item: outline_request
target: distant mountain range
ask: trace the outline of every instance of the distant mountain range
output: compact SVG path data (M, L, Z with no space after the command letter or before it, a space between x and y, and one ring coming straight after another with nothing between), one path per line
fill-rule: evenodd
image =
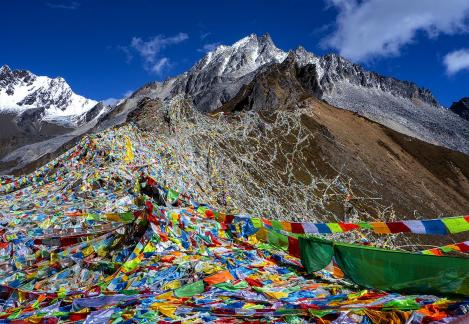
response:
M302 96L312 96L330 105L353 112L406 135L417 138L426 142L469 154L469 125L466 98L449 110L442 107L429 91L407 81L402 81L367 71L360 65L354 64L335 54L317 56L301 47L286 53L276 47L269 35L258 36L253 34L229 46L222 45L207 54L185 73L162 82L152 82L135 91L131 96L114 107L109 107L90 99L85 98L74 93L64 79L38 76L23 70L13 71L4 65L0 70L0 125L4 130L0 136L0 168L9 172L22 167L55 150L65 143L89 131L109 127L126 121L127 114L136 109L140 101L146 98L164 101L182 95L192 102L196 109L203 112L214 112L222 110L264 110L281 109L298 104ZM275 84L268 84L268 74L280 73ZM235 102L242 97L245 102Z
M97 123L98 117L109 109L102 104L75 94L63 78L51 78L43 76L38 76L26 70L12 70L5 64L0 69L0 126L2 130L0 134L0 164L3 168L18 167L34 161L40 156L53 152L65 143L87 131ZM22 162L18 161L17 157L21 157Z
M61 77L51 78L44 76L38 76L26 70L16 70L12 71L6 64L0 68L0 112L15 113L19 115L23 114L34 109L37 119L73 126L79 123L81 115L82 116L99 103L95 101L75 94L65 80Z

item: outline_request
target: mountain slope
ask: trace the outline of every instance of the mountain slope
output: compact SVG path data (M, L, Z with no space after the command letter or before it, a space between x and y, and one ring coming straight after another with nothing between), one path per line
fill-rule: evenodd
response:
M311 66L299 67L290 56L282 63L262 71L231 100L218 109L215 113L226 113L254 111L262 115L271 115L284 114L295 115L296 110L302 112L297 122L314 138L303 150L300 156L309 157L312 162L303 164L303 171L297 169L296 173L305 173L313 171L307 166L329 165L322 168L320 174L330 174L331 170L340 170L342 174L352 178L358 188L366 188L379 196L401 214L409 214L416 210L427 214L436 213L464 213L469 199L469 156L461 153L427 143L400 133L362 117L355 113L340 109L317 99L316 93L310 89L318 89ZM284 130L279 129L274 133L281 137ZM296 147L292 144L291 151Z
M469 123L449 112L441 106L428 90L419 87L413 83L379 75L334 54L318 57L301 47L289 53L299 67L310 66L308 73L314 88L309 90L314 92L317 98L324 100L334 106L355 112L397 131L424 141L469 154ZM230 46L220 46L215 50L210 52L185 73L162 83L156 82L148 84L134 93L133 98L140 99L147 97L165 100L180 95L190 97L198 111L213 111L234 97L243 86L249 84L257 74L286 59L288 53L276 48L269 35L261 36L251 35Z
M325 55L320 62L320 70L323 74L319 81L322 92L320 98L337 107L353 111L399 132L439 146L443 146L469 154L469 123L459 118L440 105L428 90L420 88L411 82L401 81L388 77L383 77L375 73L366 71L360 66L352 63L336 55Z
M426 143L394 131L351 112L333 107L310 96L300 100L295 108L247 110L240 109L229 114L214 113L210 116L190 109L190 102L180 98L167 105L158 100L143 99L128 117L131 122L136 124L147 138L167 143L167 148L174 156L162 169L176 170L183 174L182 178L160 174L158 180L171 186L197 193L200 197L221 208L229 207L258 216L270 214L275 219L303 220L318 219L325 221L340 220L344 212L344 200L351 194L353 207L360 219L392 219L397 215L401 218L426 217L466 213L469 196L469 157L464 154Z

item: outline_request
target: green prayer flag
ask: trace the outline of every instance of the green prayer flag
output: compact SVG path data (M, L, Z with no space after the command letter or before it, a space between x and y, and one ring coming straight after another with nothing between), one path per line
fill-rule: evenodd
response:
M469 296L469 258L438 256L388 250L370 247L349 244L335 243L334 248L334 256L335 260L346 276L358 284L368 288L412 293L458 295Z
M262 221L258 218L251 218L251 221L253 225L255 228L259 228L263 227L263 225Z
M414 300L416 299L407 298L405 299L398 299L390 301L384 304L383 307L384 308L396 309L401 310L416 310L420 308L420 305Z
M245 289L249 288L249 284L245 281L241 281L237 283L233 285L233 284L229 282L225 282L214 285L214 287L215 287L228 291L236 291L241 289Z
M309 273L313 272L318 271L324 268L331 262L333 254L333 247L331 242L322 239L316 238L312 239L299 237L299 243L300 249L301 261L303 265Z
M338 223L328 223L326 224L333 234L334 233L339 233L343 232L343 230Z
M178 200L179 194L179 193L171 189L169 189L168 192L167 197L169 202L174 202Z
M469 297L469 258L430 255L390 250L352 244L339 243L313 237L299 239L301 259L302 263L308 272L315 272L327 266L333 257L336 262L345 275L358 285L368 288L411 293L457 295Z
M189 284L185 285L179 288L174 291L174 295L179 298L184 297L191 297L195 295L200 294L204 292L204 282L202 280Z
M277 220L273 220L271 221L272 227L273 228L277 230L282 230L283 228L281 222Z
M278 247L283 248L288 248L288 237L285 235L269 230L268 232L268 236L267 238L269 243Z
M120 214L120 219L125 222L129 222L133 220L134 220L134 216L132 212L128 212Z
M455 234L455 233L459 233L467 231L469 231L469 222L463 217L455 217L453 218L446 218L442 219L442 221L445 225L450 233Z

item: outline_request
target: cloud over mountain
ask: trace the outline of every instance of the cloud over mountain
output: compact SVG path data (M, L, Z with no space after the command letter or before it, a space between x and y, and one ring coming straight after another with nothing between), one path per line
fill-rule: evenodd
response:
M163 70L171 64L169 57L163 57L160 55L161 51L170 46L181 43L189 38L188 34L184 33L180 33L176 35L171 37L166 37L163 35L158 35L146 41L139 37L133 37L130 45L142 58L144 62L144 68L149 72L157 74L161 74Z
M467 20L469 16L469 2L465 0L452 0L444 1L436 0L418 1L396 0L392 1L374 0L359 1L355 0L328 0L330 6L338 10L336 21L335 31L323 40L324 46L337 49L340 54L355 61L365 61L371 58L382 56L394 56L399 55L402 47L416 41L418 32L424 32L430 39L442 34L449 34L464 33L469 31Z
M447 54L444 58L443 62L446 68L447 74L451 75L455 74L463 70L469 70L469 49L459 49L461 50L456 50Z

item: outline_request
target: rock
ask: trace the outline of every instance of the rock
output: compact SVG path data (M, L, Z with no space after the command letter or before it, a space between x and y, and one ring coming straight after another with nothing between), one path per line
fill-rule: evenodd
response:
M462 118L469 121L469 97L465 97L458 101L459 102L454 102L449 109L449 110L458 115Z

